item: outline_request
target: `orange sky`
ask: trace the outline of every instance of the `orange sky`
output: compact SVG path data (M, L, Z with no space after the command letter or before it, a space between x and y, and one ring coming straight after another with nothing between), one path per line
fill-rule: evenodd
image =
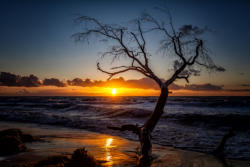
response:
M85 87L75 86L61 87L49 86L33 87L29 88L25 87L13 87L1 86L0 89L0 95L4 96L6 95L15 96L158 96L160 92L159 90L153 89L148 89L130 88L118 87L120 88L110 87ZM235 91L233 92L224 90L216 91L200 91L184 90L180 89L182 90L172 90L171 96L249 96L250 94L249 92L245 91ZM116 88L116 94L114 95L112 93L112 89Z
M160 92L159 87L156 82L149 78L143 78L133 79L127 80L121 77L116 78L109 80L92 80L88 79L76 78L72 80L60 80L56 78L50 78L43 80L39 80L39 78L33 75L25 76L16 75L11 73L1 72L0 79L0 96L158 96ZM178 82L170 84L169 89L172 92L170 96L250 96L250 92L249 85L245 85L233 86L232 87L219 84L204 83L196 84L191 83L189 84L181 82ZM115 89L116 95L112 94L113 89Z

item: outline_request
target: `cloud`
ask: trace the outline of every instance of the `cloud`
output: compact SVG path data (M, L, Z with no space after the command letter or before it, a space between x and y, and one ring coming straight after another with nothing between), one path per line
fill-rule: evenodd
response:
M17 76L14 74L9 73L5 72L1 72L0 76L0 80L1 86L18 86L18 76Z
M64 87L67 85L58 79L54 78L47 79L47 78L43 80L43 85L47 86L51 86Z
M125 80L124 78L120 77L119 78L113 79L106 81L90 81L89 79L83 80L79 78L76 78L70 81L70 80L67 81L69 85L73 86L92 87L123 87L132 88L149 89L153 89L158 90L160 89L156 82L153 80L149 78L145 78L129 80ZM224 86L214 85L209 83L205 84L194 84L182 86L174 83L169 86L170 91L171 90L181 90L179 89L186 90L192 90L197 91L204 90L202 91L217 90L222 90L222 87Z
M101 81L86 79L76 78L72 80L67 80L67 83L65 83L56 78L45 78L42 83L37 77L33 75L25 76L21 76L13 74L6 72L1 72L0 75L0 86L4 86L31 87L48 86L65 87L70 86L93 87L114 87L118 88L121 87L132 88L149 89L153 89L158 90L160 89L156 82L153 80L149 78L133 79L129 80L125 80L125 79L121 77L113 79L106 81ZM187 84L184 86L172 83L169 87L170 90L182 90L203 91L207 91L214 90L218 91L222 90L226 90L227 89L223 89L223 85L214 85L210 83L204 84L193 84L187 85ZM243 91L241 90L236 90L232 89L228 91ZM192 71L192 73L196 73L197 76L199 72L195 71ZM241 84L247 86L249 84Z
M128 80L124 82L126 82L125 84L127 87L134 88L151 89L159 89L159 87L154 80L153 80L149 78L140 78L142 79L134 80Z
M220 66L214 66L216 65L212 66L212 68L218 72L225 72L226 70L226 69Z
M205 30L207 30L207 28L202 29L196 26L190 25L183 25L180 29L179 27L179 31L182 33L184 34L182 35L191 35L195 34L198 35L204 33Z
M250 87L250 84L242 84L239 86L246 87Z
M31 74L32 75L28 76L21 77L19 81L17 82L21 85L19 86L32 87L37 87L41 85L40 81L39 81L38 77L35 76Z
M240 72L239 75L245 75L245 73L244 72Z
M170 90L179 90L184 88L185 87L172 83L169 87Z
M186 86L182 89L188 90L201 91L207 90L205 91L212 90L222 90L223 85L215 85L208 83L206 84L196 84L184 85Z
M6 72L1 72L0 75L0 85L3 86L18 86L22 87L20 86L27 87L37 87L41 85L41 83L38 78L38 77L35 76L31 74L32 75L26 76L21 76L13 74Z
M250 89L225 89L225 91L236 92L250 92Z
M196 76L200 76L201 71L191 68L184 70L178 75L182 76L186 76L189 75L190 76L191 75ZM182 63L177 60L175 60L174 63L174 69L172 70L177 71L182 65Z
M76 78L70 81L70 80L67 81L68 85L75 86L88 86L92 84L91 80L89 79L82 80L81 78Z
M155 82L154 80L147 78L136 79L130 80L125 80L124 78L120 77L118 78L113 79L106 81L92 81L89 79L83 80L79 78L76 78L72 80L69 80L67 81L68 85L74 86L91 87L124 87L133 88L152 89L159 89L159 87Z

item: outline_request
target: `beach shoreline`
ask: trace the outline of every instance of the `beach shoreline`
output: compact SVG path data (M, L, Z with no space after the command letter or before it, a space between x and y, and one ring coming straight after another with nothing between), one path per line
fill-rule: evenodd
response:
M14 128L18 128L27 133L40 137L44 141L40 142L35 142L26 144L29 149L29 151L6 157L1 157L0 164L1 167L9 167L22 164L39 162L38 161L53 155L63 155L70 156L75 149L85 147L91 155L93 155L97 160L102 162L104 166L125 166L123 167L135 166L137 161L136 156L136 150L139 145L138 142L115 136L82 130L54 126L34 124L27 123L7 122L0 121L0 130ZM153 153L154 159L152 166L190 166L221 166L225 165L220 159L208 154L190 151L187 151L170 147L162 146L155 144L153 146ZM225 163L235 166L250 166L250 161L232 160L226 160Z

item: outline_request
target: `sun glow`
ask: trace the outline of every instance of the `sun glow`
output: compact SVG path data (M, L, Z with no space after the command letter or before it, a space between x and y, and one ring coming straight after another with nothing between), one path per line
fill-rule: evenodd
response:
M112 97L121 96L158 96L160 92L161 91L153 89L149 89L129 88L123 87L120 85L113 85L109 87L87 87L77 86L59 87L51 86L37 87L33 87L25 88L28 92L28 94L24 92L24 88L25 87L14 87L0 86L0 95L3 96L18 96L28 96L26 95L33 96L55 96L53 95L60 96L114 96ZM113 89L116 89L116 94L113 95L112 92ZM216 91L220 94L221 92Z
M107 138L106 143L106 148L112 147L111 146L111 145L113 141L113 139L111 138Z
M111 93L113 94L111 95L116 95L117 91L116 88L113 88Z

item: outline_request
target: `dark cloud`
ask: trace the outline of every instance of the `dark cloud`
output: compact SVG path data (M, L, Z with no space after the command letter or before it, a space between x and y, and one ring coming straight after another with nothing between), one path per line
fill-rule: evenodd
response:
M125 80L124 78L120 77L118 78L113 79L106 81L92 81L89 79L83 80L79 78L76 78L72 80L69 80L67 81L68 85L74 86L93 87L122 87L133 88L152 89L159 89L159 87L155 82L155 81L149 78L143 78L136 80L137 79L131 80Z
M185 87L172 83L169 87L170 90L179 90L184 88Z
M41 85L40 81L39 81L38 77L35 76L31 74L30 76L21 76L13 74L6 72L1 72L0 75L0 85L3 86L15 86L32 87L37 87Z
M27 87L38 87L43 85L48 86L48 85L62 87L66 86L66 84L59 80L55 78L45 79L42 84L38 77L32 74L28 76L22 76L14 74L7 72L1 72L0 75L0 86L4 86Z
M195 35L193 34L198 35L204 33L204 31L208 28L202 29L196 26L190 25L183 25L180 29L179 27L179 31L184 35Z
M67 84L63 82L56 78L44 79L42 83L39 81L38 77L34 76L35 75L25 76L21 76L5 72L1 72L0 77L0 86L18 86L29 87L48 86L52 86L63 87L70 86L93 87L117 87L115 88L123 87L130 88L153 89L158 90L160 89L157 83L153 80L149 78L134 79L130 80L125 80L125 79L121 77L113 79L106 81L91 81L90 79L86 79L84 80L80 78L76 78L72 80L67 80ZM209 83L205 84L194 84L182 86L173 83L169 87L170 90L188 90L199 91L204 90L202 91L217 90L224 90L222 85L214 85ZM199 71L192 69L191 68L191 73L194 75L199 75ZM239 91L237 90L228 90L231 91ZM243 87L243 85L247 86L247 84L242 84Z
M250 89L225 89L225 91L236 92L250 92Z
M244 75L245 73L244 72L240 72L239 75Z
M191 68L189 69L184 70L178 75L183 76L188 76L186 75L192 76L190 75L196 76L200 76L200 73L201 71ZM174 69L172 70L177 71L182 65L182 63L177 60L175 60L174 63Z
M224 67L216 65L212 63L208 64L209 65L198 63L197 61L198 64L203 66L207 68L209 70L215 72L225 72L226 70Z
M153 80L149 78L145 78L129 80L125 80L125 79L121 77L119 78L113 79L106 81L90 81L89 79L83 80L79 78L76 78L70 81L71 80L68 80L68 84L72 86L92 87L114 87L118 88L119 87L134 88L149 89L153 89L158 90L160 89L157 83ZM183 86L172 83L169 87L170 90L181 90L179 89L187 90L191 90L198 91L202 90L206 91L213 90L222 90L222 88L223 86L214 85L209 83L205 84L195 84L187 85Z
M196 84L184 85L186 86L182 89L191 90L198 91L202 91L206 90L204 91L213 90L222 90L223 85L215 85L208 83L206 84Z
M94 81L93 84L94 86L107 87L129 87L126 83L126 82L123 77L118 77L120 78L111 79L113 80L101 81Z
M196 76L200 76L200 73L201 71L193 69L186 69L188 70L184 70L178 75L181 76L192 76L190 75Z
M21 86L30 87L37 87L41 85L40 81L39 81L38 77L35 76L31 74L30 76L25 76L20 78L19 83Z
M47 79L47 78L43 80L43 85L47 86L51 86L64 87L67 85L58 79L54 78Z
M82 87L86 86L90 86L92 83L90 79L83 80L80 78L76 78L72 80L69 80L67 81L68 85L75 86L84 86Z
M200 73L201 71L193 69L189 69L190 75L196 76L200 76Z
M220 66L214 66L213 68L218 72L225 72L226 70L226 69Z
M149 78L140 78L142 79L134 80L127 80L125 84L127 87L134 88L150 89L157 89L155 90L159 89L159 87L155 81Z
M250 84L242 84L239 86L246 87L250 87Z
M18 79L19 77L17 75L6 72L1 72L0 77L0 82L2 86L18 86Z

